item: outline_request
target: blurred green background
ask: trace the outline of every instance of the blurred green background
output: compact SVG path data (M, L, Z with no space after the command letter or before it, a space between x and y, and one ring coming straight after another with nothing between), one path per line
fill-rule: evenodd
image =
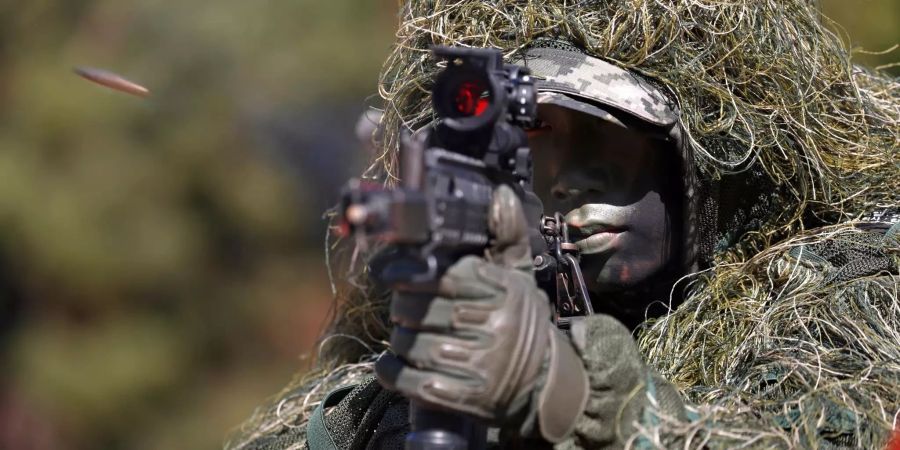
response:
M154 0L0 0L0 393L0 449L218 449L226 434L306 363L300 355L309 352L331 303L323 258L324 210L335 201L340 184L361 169L366 156L353 131L376 86L377 71L388 51L396 21L396 0L188 0L177 2ZM845 26L853 45L881 51L897 43L900 3L892 0L823 0L826 13ZM102 66L147 85L154 94L143 100L95 86L71 74L72 66ZM873 66L899 60L896 52L886 55L859 55L859 60Z

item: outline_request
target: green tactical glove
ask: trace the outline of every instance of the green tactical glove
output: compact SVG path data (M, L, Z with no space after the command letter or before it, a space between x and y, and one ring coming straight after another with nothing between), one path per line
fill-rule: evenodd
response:
M604 314L596 314L573 322L571 330L571 338L589 374L590 396L584 411L577 421L571 440L555 447L559 450L580 449L615 450L634 447L639 448L649 447L659 448L660 444L648 438L658 427L663 418L680 421L685 424L688 419L681 397L673 385L646 366L630 331L616 319ZM642 430L649 435L640 436Z
M407 397L438 408L467 413L501 425L509 426L536 415L540 436L551 442L560 442L570 433L587 400L589 383L583 365L568 338L552 325L549 301L534 280L528 228L521 204L511 188L503 186L495 191L490 213L490 228L496 239L484 258L467 256L450 268L440 281L436 294L396 292L391 305L391 317L395 325L391 338L392 353L384 353L376 364L376 372L382 385Z

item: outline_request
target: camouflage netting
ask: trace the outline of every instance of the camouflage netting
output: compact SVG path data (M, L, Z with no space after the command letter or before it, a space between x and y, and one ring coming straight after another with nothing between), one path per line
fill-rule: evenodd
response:
M774 197L752 229L718 243L714 267L692 277L685 301L676 311L641 330L640 345L649 363L677 385L696 407L697 420L685 424L665 419L642 433L661 448L679 443L689 447L858 446L867 448L882 443L900 411L900 308L898 297L900 244L889 238L873 238L853 224L860 219L900 208L900 81L851 65L847 48L812 0L755 0L493 1L410 1L403 6L395 48L386 63L379 85L385 104L383 150L365 175L388 182L394 179L396 150L400 128L416 128L433 119L427 92L438 67L427 51L432 44L496 47L510 56L541 36L566 39L607 60L665 84L681 108L680 122L692 145L699 178L711 183L739 179L739 173L759 172L776 187ZM324 390L321 377L306 376L248 423L246 440L301 423ZM365 282L350 285L331 332L358 337L374 350L384 347L384 302L372 302ZM347 363L356 363L370 351L352 339L334 338L320 356L319 367L326 371Z

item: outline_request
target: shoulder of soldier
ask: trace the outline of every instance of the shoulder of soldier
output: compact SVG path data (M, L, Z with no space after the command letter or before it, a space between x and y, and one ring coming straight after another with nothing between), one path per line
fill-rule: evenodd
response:
M702 275L679 308L642 330L639 344L647 362L681 390L688 400L697 404L703 418L694 429L729 430L730 437L709 448L730 448L760 444L762 435L789 447L816 447L830 443L859 442L863 448L880 448L893 419L881 405L900 402L896 389L900 355L895 339L900 330L899 301L896 294L900 288L900 225L877 223L848 223L807 230L780 242L739 263L723 263ZM753 420L764 419L755 433L742 433L733 424L746 429L747 411L752 411ZM706 406L702 405L743 405L739 408ZM829 411L814 419L815 411Z

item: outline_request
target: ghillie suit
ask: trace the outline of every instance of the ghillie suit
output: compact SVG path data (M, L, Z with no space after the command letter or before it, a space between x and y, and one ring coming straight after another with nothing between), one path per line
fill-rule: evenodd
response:
M651 405L624 444L662 448L880 448L900 419L900 226L900 82L852 65L846 48L810 0L721 2L709 0L561 1L412 1L403 7L397 42L381 76L380 93L385 100L383 150L366 175L389 183L395 180L395 156L400 128L419 128L432 118L428 96L430 81L438 68L426 50L432 43L500 48L511 57L541 38L561 39L664 86L680 108L680 126L690 146L693 171L689 193L694 200L696 274L686 279L680 305L668 315L647 322L636 337L646 362L679 389L689 406L688 419L658 412ZM341 302L314 371L280 394L271 406L259 410L230 448L303 448L309 414L331 388L362 381L371 371L372 354L386 345L386 302L360 281ZM374 387L368 410L345 410L331 415L365 428L370 410L388 407L399 399ZM583 446L590 446L590 429L575 430ZM339 447L350 446L354 436L345 436Z

